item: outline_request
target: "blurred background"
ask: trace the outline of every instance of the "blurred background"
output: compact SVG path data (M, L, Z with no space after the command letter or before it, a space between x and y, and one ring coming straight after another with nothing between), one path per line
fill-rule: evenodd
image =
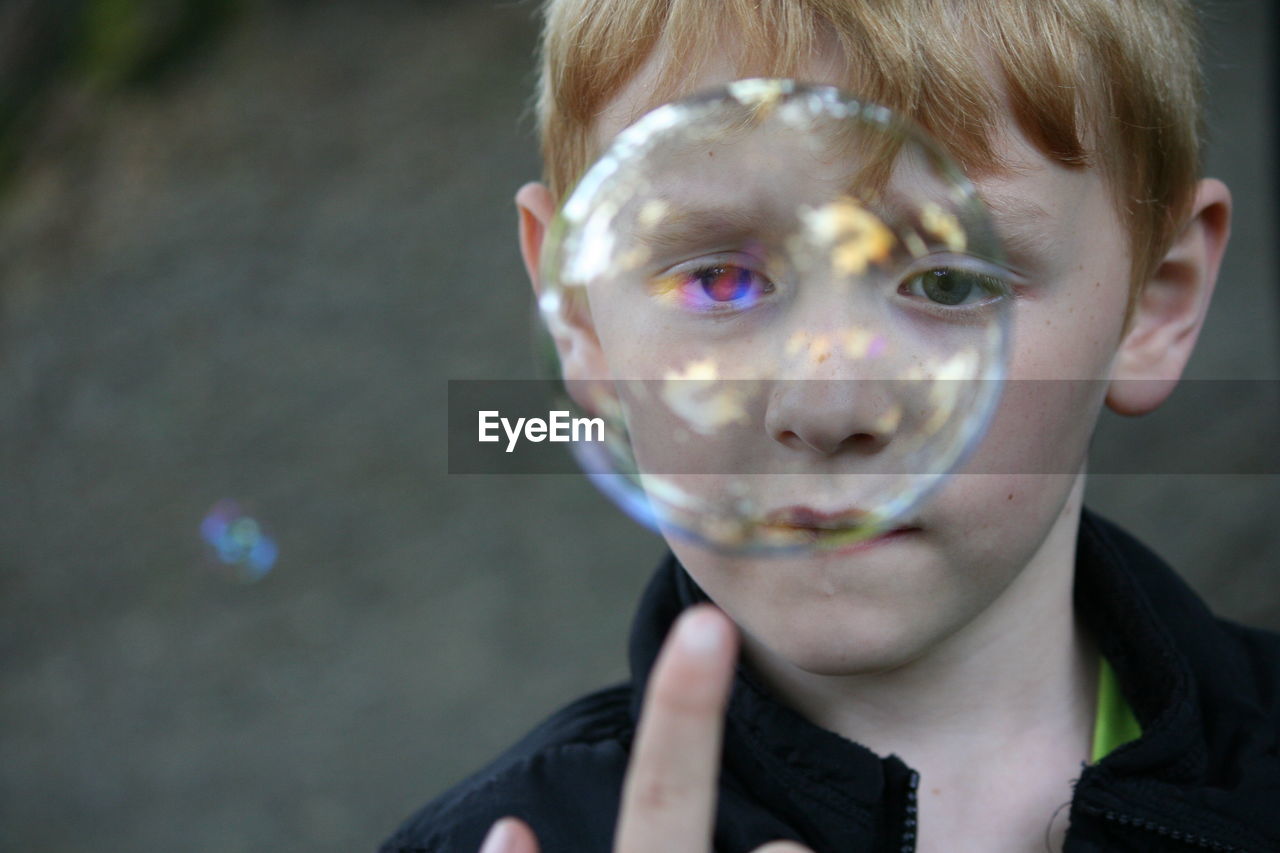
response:
M448 476L446 461L446 380L530 377L530 297L514 243L513 189L540 173L529 114L537 10L531 3L259 0L5 0L0 6L0 816L0 850L370 851L406 815L576 695L624 676L625 637L635 599L664 548L575 476ZM1276 29L1265 0L1221 0L1206 5L1212 172L1237 191L1234 241L1191 374L1202 379L1277 380L1280 368L1272 73ZM1223 615L1280 629L1280 476L1097 476L1089 502L1153 543ZM1101 439L1124 452L1195 453L1176 421L1107 419ZM1218 442L1276 421L1265 401L1224 396ZM235 570L210 557L206 535L245 558Z

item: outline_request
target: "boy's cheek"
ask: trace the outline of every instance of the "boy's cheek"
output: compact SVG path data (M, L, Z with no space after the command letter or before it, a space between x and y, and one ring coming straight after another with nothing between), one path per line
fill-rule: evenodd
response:
M1015 303L1012 319L1010 357L1006 375L1013 379L1059 379L1072 380L1105 379L1119 344L1129 292L1129 258L1124 249L1108 240L1095 246L1093 255L1079 260L1062 274L1033 282L1030 295ZM1078 254L1087 254L1091 249L1086 242L1078 247Z
M1106 392L1106 381L1090 378L1013 379L1005 382L999 405L981 442L963 468L964 472L983 475L1012 475L1075 474L1083 464L1092 432Z
M1078 471L1058 473L961 474L950 479L935 493L932 507L926 510L925 520L931 544L951 559L956 572L970 578L990 575L990 581L1003 583L1018 573L1041 547L1049 530L1060 516L1079 477Z

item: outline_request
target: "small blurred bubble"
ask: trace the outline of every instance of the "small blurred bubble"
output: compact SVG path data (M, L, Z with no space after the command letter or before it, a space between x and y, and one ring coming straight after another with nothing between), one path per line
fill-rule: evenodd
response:
M211 555L222 569L229 569L233 578L249 584L260 580L269 573L277 558L278 550L274 541L264 533L258 521L246 515L234 500L221 500L214 505L200 524L201 535L210 548Z

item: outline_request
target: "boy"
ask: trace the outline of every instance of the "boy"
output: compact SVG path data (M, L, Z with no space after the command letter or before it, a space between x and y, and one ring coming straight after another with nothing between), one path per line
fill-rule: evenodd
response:
M619 130L662 102L746 76L784 76L837 86L911 115L951 149L992 209L996 227L1036 284L1015 306L1011 378L1099 381L1014 383L973 462L974 471L1073 471L1072 475L961 474L937 492L903 532L839 558L727 559L677 539L641 602L631 640L632 683L587 696L553 716L491 765L424 808L387 842L383 851L731 851L808 849L816 851L1280 851L1280 637L1216 620L1158 557L1081 506L1088 440L1101 404L1137 415L1158 407L1175 386L1203 321L1229 231L1230 195L1221 182L1198 179L1199 82L1189 8L1180 0L938 0L869 3L856 0L550 0L539 111L548 182L519 190L521 248L535 289L544 231L573 180ZM781 406L769 429L778 447L830 461L875 431L833 402L827 409L809 402Z

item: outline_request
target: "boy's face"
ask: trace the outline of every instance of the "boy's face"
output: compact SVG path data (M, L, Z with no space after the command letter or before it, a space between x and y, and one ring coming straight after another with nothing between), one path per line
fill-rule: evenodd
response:
M976 644L999 639L983 631L983 624L1009 623L995 614L1025 596L1005 594L1061 569L1068 585L1087 444L1104 398L1122 336L1131 267L1128 242L1105 181L1094 169L1070 170L1044 157L1017 131L1007 109L996 139L996 151L1013 168L973 181L989 207L1011 262L1028 279L1011 308L1014 330L1004 398L985 439L965 468L979 471L1054 473L959 474L940 487L895 536L873 540L853 551L782 558L727 556L670 536L669 545L703 590L741 626L749 650L776 656L805 671L828 674L867 672L899 666L964 633ZM812 453L812 470L847 462L831 454L832 443L867 428L846 415L837 396L823 400L777 394L753 452L777 454L793 463L797 453ZM592 294L592 315L601 349L595 361L619 377L644 376L663 333L661 314L611 313L606 294ZM664 58L660 50L602 114L596 131L599 148L646 110ZM746 76L726 63L687 81L686 94ZM839 56L823 55L801 77L811 82L840 85ZM777 478L779 492L802 505L793 480ZM1026 611L1016 618L1038 621L1046 615Z

